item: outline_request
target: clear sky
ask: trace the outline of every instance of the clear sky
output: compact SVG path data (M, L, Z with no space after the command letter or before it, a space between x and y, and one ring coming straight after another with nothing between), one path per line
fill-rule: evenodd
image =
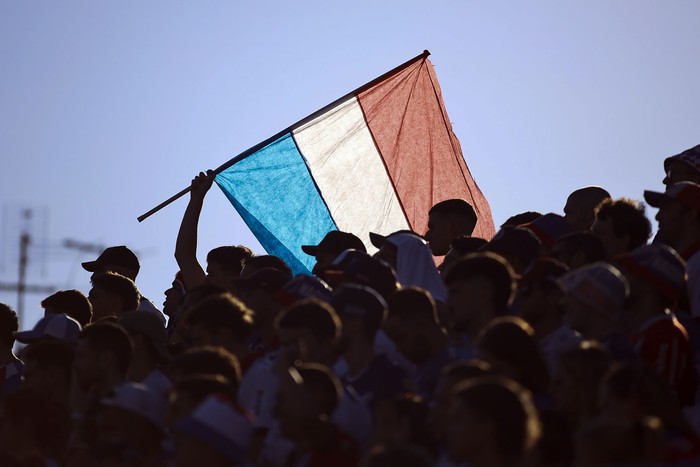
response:
M29 251L28 283L89 291L89 274L78 265L97 256L61 246L66 238L105 246L127 244L141 256L142 269L136 284L159 306L177 268L172 254L186 199L182 199L139 225L136 217L183 188L198 171L213 168L292 123L428 48L455 132L460 139L468 166L490 203L497 225L513 214L528 210L560 213L569 192L589 184L603 185L616 197L642 198L643 189L662 189L663 158L700 143L700 2L693 0L477 1L215 1L211 0L35 1L0 0L0 131L2 226L0 233L0 283L16 282L21 208L31 208L36 215L27 225L35 241ZM209 249L224 244L246 244L262 254L261 248L216 186L206 200L200 226L199 254L202 264ZM40 315L40 295L27 295L24 328L31 327ZM16 306L16 293L0 293L0 300Z

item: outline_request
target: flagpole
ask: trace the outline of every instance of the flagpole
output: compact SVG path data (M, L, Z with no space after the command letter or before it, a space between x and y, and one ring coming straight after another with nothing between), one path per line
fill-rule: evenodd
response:
M214 170L214 174L218 174L245 158L275 141L296 128L305 124L311 121L328 110L338 105L348 99L366 90L390 76L399 72L408 67L417 61L427 58L430 54L429 50L424 50L421 54L409 60L350 92L293 124L265 140L249 148ZM190 191L190 187L187 187L137 218L139 223L186 194Z

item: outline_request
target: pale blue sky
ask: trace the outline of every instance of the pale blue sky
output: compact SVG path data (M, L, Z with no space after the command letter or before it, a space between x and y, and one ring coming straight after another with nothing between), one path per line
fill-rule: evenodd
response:
M16 281L17 206L46 209L49 229L44 233L35 218L33 232L57 245L66 237L108 245L125 244L142 253L142 272L137 281L143 293L159 305L177 267L172 256L178 226L187 200L182 199L139 225L135 218L188 184L194 173L218 165L351 90L429 48L448 111L474 177L491 204L496 224L523 210L561 212L567 194L578 187L599 183L616 196L641 199L644 188L662 189L662 159L700 142L700 1L591 0L579 1L360 1L356 2L186 1L0 1L0 131L2 225L0 243L0 282ZM262 251L219 189L214 188L207 199L200 228L200 258L217 245L242 243ZM37 247L30 251L29 282L89 291L89 275L77 265L96 256L54 248L45 256ZM39 296L27 296L26 328L39 318ZM15 294L0 293L0 300L15 305Z

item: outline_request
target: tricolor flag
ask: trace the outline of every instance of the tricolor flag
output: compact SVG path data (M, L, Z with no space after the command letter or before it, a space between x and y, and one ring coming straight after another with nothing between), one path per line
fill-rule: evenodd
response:
M443 103L440 88L427 51L417 57L343 97L225 164L217 171L216 182L268 253L284 258L295 273L309 272L315 260L301 251L301 245L316 245L330 231L334 229L354 233L370 247L369 232L387 234L405 228L423 234L427 228L428 210L437 202L451 198L464 198L474 206L478 219L474 235L489 239L494 235L494 227L489 205L469 172Z
M317 245L328 232L334 229L354 233L370 248L369 232L388 234L398 230L410 229L422 235L426 231L429 209L438 202L452 198L463 198L473 205L478 218L474 236L490 239L495 233L490 207L471 175L445 109L436 75L425 51L421 54L244 152L216 169L216 182L268 253L284 259L295 273L309 273L315 260L301 251L301 245ZM139 221L186 193L186 189L140 217Z

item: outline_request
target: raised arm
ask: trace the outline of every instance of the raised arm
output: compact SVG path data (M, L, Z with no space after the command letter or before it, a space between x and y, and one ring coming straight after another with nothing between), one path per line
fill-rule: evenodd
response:
M208 170L206 174L201 172L193 179L191 184L190 199L183 217L178 234L175 250L175 258L182 274L183 280L188 288L194 287L202 283L206 275L205 271L199 263L196 256L198 223L204 200L206 194L211 187L214 180L215 175L212 170Z

